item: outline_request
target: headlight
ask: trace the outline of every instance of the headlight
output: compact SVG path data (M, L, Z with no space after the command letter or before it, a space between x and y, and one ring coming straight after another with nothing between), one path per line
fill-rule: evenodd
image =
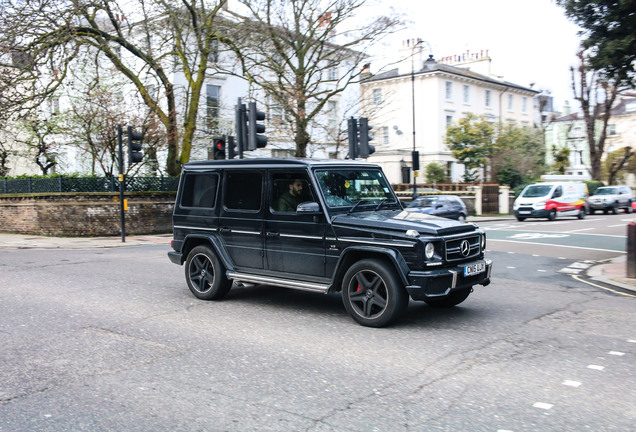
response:
M425 258L427 259L431 259L434 255L435 250L434 245L434 244L430 242L425 244Z
M536 209L544 209L546 205L546 201L542 201L534 204L533 207Z
M481 250L484 251L486 246L486 235L484 232L481 237Z

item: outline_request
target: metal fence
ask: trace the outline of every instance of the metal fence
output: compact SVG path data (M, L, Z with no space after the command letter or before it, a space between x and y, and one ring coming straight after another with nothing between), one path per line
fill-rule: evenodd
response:
M52 178L0 179L0 194L50 193L71 192L119 192L119 184L118 177L60 177ZM179 177L131 177L125 179L125 190L130 192L147 191L176 191L178 186Z

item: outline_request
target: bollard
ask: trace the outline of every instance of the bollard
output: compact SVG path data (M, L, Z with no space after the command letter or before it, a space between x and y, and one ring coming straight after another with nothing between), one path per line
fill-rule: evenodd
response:
M636 223L632 222L627 225L627 278L636 278Z

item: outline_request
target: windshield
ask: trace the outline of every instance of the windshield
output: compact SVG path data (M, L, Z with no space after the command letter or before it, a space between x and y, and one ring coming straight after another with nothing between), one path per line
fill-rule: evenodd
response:
M610 195L617 194L617 192L616 188L600 188L596 190L595 195Z
M386 204L397 203L391 187L383 175L381 171L377 170L334 169L332 170L320 170L316 171L316 176L326 203L328 207L351 207L355 204L358 208L367 204L376 205L386 200Z
M552 185L533 185L527 187L520 196L528 198L539 197L543 197L549 194L550 190L552 189Z
M437 201L437 197L425 197L423 198L418 198L408 205L408 207L434 207Z

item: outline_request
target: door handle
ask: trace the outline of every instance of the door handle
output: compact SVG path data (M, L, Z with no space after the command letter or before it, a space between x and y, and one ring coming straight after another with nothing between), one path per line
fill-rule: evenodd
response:
M271 238L275 238L280 236L280 234L275 232L267 232L266 235L266 237Z
M222 233L230 233L232 231L231 228L225 227L223 227L218 230Z

